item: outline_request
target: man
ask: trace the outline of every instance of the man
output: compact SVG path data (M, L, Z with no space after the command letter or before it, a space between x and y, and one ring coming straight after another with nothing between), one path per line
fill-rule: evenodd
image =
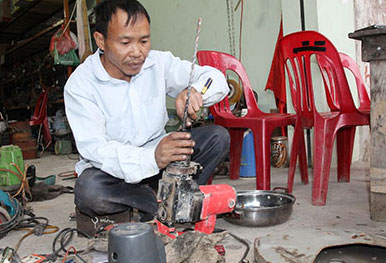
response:
M105 0L96 7L96 30L94 37L99 49L74 71L65 86L64 94L66 114L74 136L81 160L76 164L76 171L80 175L75 185L75 204L81 212L90 216L119 213L135 207L142 213L141 221L151 219L157 211L156 197L154 191L163 169L171 162L185 160L189 155L203 166L203 170L197 179L198 184L205 184L218 164L224 159L229 147L229 135L224 128L217 126L194 128L191 133L183 132L165 133L164 127L168 119L166 105L166 95L176 98L176 113L182 118L186 102L191 66L190 62L181 60L168 52L150 50L150 18L144 7L137 0ZM207 106L215 103L224 98L228 91L228 86L222 73L212 68L196 66L194 70L190 101L188 111L189 117L194 120L201 106ZM209 77L213 78L213 84L203 96L200 92Z

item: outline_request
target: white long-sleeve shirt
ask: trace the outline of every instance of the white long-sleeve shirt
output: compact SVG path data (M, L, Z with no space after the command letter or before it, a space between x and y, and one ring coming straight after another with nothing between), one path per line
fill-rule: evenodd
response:
M191 67L191 62L181 60L173 56L170 52L150 51L140 72L131 78L130 82L113 78L109 75L101 63L99 50L90 56L72 73L65 86L64 91L65 108L67 117L75 139L78 151L81 157L75 168L77 173L81 174L85 169L92 167L98 168L109 174L122 179L129 183L136 183L159 172L154 153L159 142L166 134L164 128L168 120L166 104L166 95L175 97L188 86ZM204 106L209 106L223 99L228 92L228 88L223 73L211 67L195 65L192 85L199 93L209 77L213 78L213 83L203 97Z

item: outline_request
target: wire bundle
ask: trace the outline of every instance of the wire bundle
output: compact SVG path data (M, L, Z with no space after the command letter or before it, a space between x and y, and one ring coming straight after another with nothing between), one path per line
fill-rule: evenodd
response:
M0 224L0 238L4 237L9 231L13 229L19 224L22 219L24 215L23 209L22 206L18 200L12 197L10 197L10 199L15 209L15 214L7 221Z
M77 234L87 238L87 239L91 239L91 236L90 236L86 233L80 230L73 228L66 228L62 230L61 230L54 239L52 247L52 253L49 258L55 259L64 257L63 258L63 262L70 255L74 255L82 262L87 262L78 254L80 254L88 250L88 248L80 250L76 250L72 245L69 249L66 249L66 246L70 243L73 238L74 234L77 233ZM56 247L57 243L59 243L59 248ZM66 253L64 254L66 255L61 255L60 252ZM69 251L72 249L74 252Z

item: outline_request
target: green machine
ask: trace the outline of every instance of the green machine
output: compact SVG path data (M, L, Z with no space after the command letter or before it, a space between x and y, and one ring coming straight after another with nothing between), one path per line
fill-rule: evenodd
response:
M11 191L19 188L21 181L17 176L10 171L20 174L14 165L10 163L15 163L20 169L23 174L24 172L24 162L21 149L19 146L13 145L7 145L0 147L0 189L6 191Z

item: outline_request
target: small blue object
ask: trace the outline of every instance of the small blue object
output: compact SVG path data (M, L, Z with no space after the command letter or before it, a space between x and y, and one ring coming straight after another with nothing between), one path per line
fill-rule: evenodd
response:
M8 193L4 192L5 191L0 190L0 203L4 205L8 212L11 217L16 213L16 209L17 203L13 202L12 201Z
M256 171L255 166L256 168L255 159L255 154L253 137L253 133L251 132L246 132L248 133L244 136L242 148L242 152L240 170L240 177L256 177Z

